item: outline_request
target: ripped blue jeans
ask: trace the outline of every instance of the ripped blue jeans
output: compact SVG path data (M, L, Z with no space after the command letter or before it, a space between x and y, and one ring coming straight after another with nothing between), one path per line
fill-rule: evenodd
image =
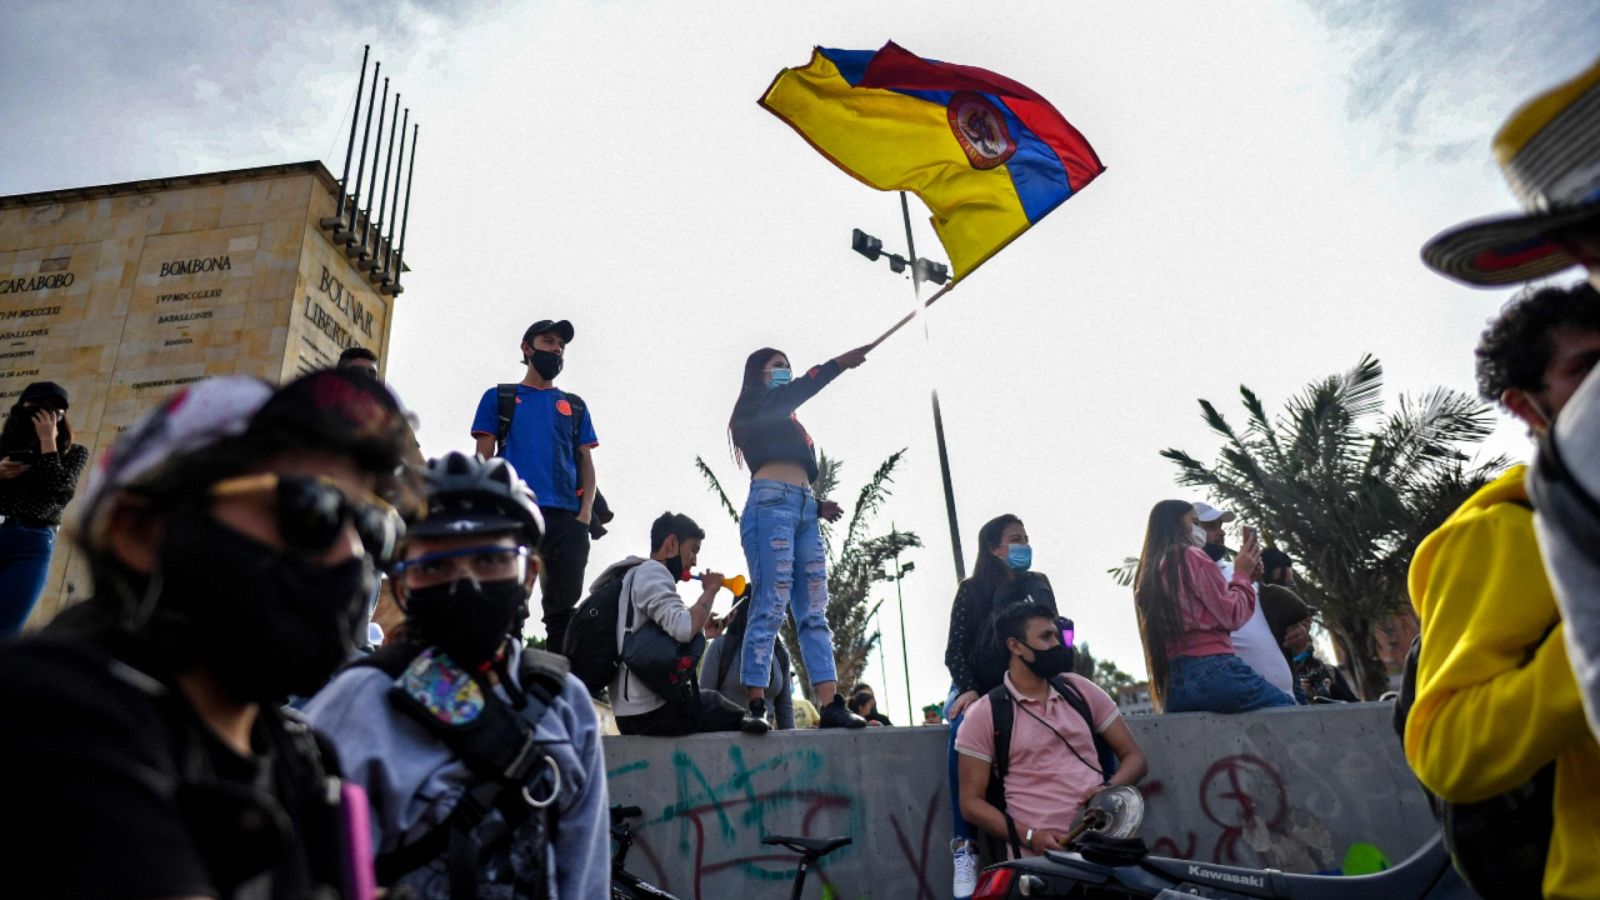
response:
M769 683L774 642L782 624L786 608L792 608L798 636L799 649L812 684L836 681L831 630L825 615L828 602L826 558L818 520L818 503L809 489L766 478L751 481L751 490L740 521L741 539L753 585L748 620L740 664L740 683L745 686L764 687ZM800 588L795 587L798 573Z

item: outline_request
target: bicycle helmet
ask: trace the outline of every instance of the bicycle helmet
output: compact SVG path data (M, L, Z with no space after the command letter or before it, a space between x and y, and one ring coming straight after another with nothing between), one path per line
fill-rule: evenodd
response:
M427 510L426 516L406 529L408 536L431 537L515 532L528 547L538 548L544 525L534 493L518 476L513 467L502 458L479 459L456 451L427 462L422 473Z

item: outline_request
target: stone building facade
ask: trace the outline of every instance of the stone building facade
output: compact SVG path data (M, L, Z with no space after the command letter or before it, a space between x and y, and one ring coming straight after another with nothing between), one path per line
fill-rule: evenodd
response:
M396 285L370 273L375 258L362 259L322 220L335 215L339 184L319 161L0 197L0 415L9 410L28 382L57 381L71 393L68 421L78 442L97 454L144 411L184 385L209 376L242 373L278 381L333 363L347 346L372 348L385 364ZM28 627L36 627L89 590L87 572L72 561L70 506L46 588ZM367 252L388 250L374 238Z

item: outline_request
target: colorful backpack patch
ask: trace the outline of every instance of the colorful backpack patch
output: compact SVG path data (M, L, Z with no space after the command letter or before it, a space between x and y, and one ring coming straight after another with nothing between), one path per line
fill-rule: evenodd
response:
M481 684L442 652L430 647L415 658L396 682L396 689L442 724L448 726L462 726L473 722L482 714L485 704L485 695Z

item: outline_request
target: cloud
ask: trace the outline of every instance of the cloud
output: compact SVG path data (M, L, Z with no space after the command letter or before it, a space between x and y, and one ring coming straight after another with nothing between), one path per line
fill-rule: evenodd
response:
M1449 0L1336 0L1309 4L1335 39L1353 46L1346 111L1352 121L1376 124L1388 132L1393 146L1404 154L1426 155L1443 162L1456 161L1485 146L1488 135L1480 134L1481 120L1500 121L1532 94L1570 76L1593 62L1600 43L1600 5L1557 0L1533 0L1517 4L1465 4Z
M329 160L341 128L328 111L342 109L346 128L362 44L371 43L373 57L395 74L394 89L406 91L406 58L417 53L428 33L447 21L459 25L485 5L466 0L414 0L408 3L300 4L278 0L239 5L189 1L176 3L13 3L0 10L0 29L9 44L0 62L0 102L9 126L0 131L0 157L8 161L0 177L0 194L280 162L303 157L308 144Z

